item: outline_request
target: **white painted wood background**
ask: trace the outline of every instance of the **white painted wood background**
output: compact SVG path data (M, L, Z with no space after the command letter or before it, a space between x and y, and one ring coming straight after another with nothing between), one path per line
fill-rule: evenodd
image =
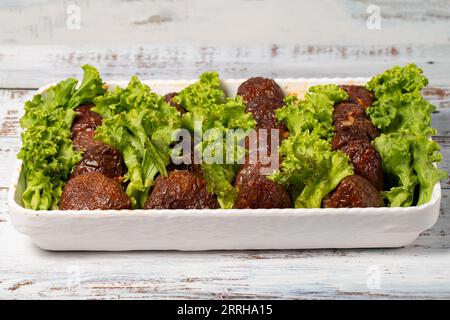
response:
M178 252L66 253L45 252L35 247L28 238L16 232L10 224L7 210L6 195L19 141L18 120L24 102L31 97L37 87L70 76L79 76L81 64L90 63L98 67L106 80L125 79L136 73L143 78L192 78L206 70L218 70L223 77L247 77L257 75L276 77L370 76L395 64L414 62L423 68L431 82L424 94L439 108L432 116L432 124L439 129L436 138L442 148L444 160L440 166L450 173L450 1L372 1L368 0L326 1L274 1L268 0L226 1L120 1L116 0L82 1L0 1L0 299L53 298L69 299L168 298L337 298L364 298L387 299L414 298L450 298L450 180L442 181L443 195L440 218L435 226L422 234L416 242L406 248L366 250L309 250L182 253ZM381 13L381 30L369 30L366 25L369 5L378 5ZM68 9L74 4L80 9L81 29L67 29Z

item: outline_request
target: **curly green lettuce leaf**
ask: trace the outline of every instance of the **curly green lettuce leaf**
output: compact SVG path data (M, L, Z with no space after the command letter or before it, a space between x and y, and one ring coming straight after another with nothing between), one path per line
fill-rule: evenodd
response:
M39 210L56 209L58 205L63 186L69 175L73 166L81 160L81 154L74 150L70 134L70 124L73 120L75 116L75 111L59 109L51 114L51 120L47 119L41 119L34 124L29 125L26 131L22 133L22 146L17 157L23 161L23 170L25 178L25 189L22 195L22 202L25 207L35 210Z
M182 127L187 129L197 137L202 137L209 130L213 129L214 133L203 139L201 144L195 146L204 157L207 152L219 161L212 163L202 163L202 168L209 192L216 195L221 208L232 208L237 192L232 183L239 167L237 164L245 153L241 143L250 129L255 127L255 122L251 114L245 112L245 106L241 97L227 98L220 84L219 75L215 72L206 72L201 75L198 81L184 89L176 96L172 100L185 108L188 112L182 116ZM229 130L235 130L235 138L232 144L222 144ZM233 154L233 161L227 161L226 155Z
M126 89L118 88L102 97L95 99L96 107L91 109L105 117L101 126L97 128L95 138L119 150L123 156L127 171L125 178L129 182L125 192L130 196L133 208L142 208L147 198L155 177L158 173L163 176L167 176L166 166L170 163L172 137L174 133L180 126L180 116L177 110L165 102L164 98L151 91L149 87L141 83L137 77L132 77Z
M374 93L376 100L371 107L367 109L367 113L370 117L375 126L382 130L383 133L395 132L404 129L410 129L414 131L424 132L424 134L431 134L434 132L430 128L430 113L436 108L424 98L421 93L421 89L428 84L428 80L422 75L422 70L412 63L404 67L395 67L384 72L372 78L367 84L367 88Z
M117 87L101 96L98 96L94 101L95 106L91 110L99 114L104 118L109 118L122 112L127 112L136 108L145 108L149 103L152 104L161 100L161 97L140 81L137 76L132 76L126 88Z
M26 129L22 134L22 146L17 157L22 160L25 183L25 189L22 195L22 203L27 208L38 210L57 209L62 189L74 165L81 160L82 155L74 150L71 138L70 127L76 115L74 108L83 103L90 103L97 95L104 94L103 83L94 67L83 66L84 76L81 84L77 87L78 80L70 78L48 88L45 92L35 95L32 100L25 102L25 113L20 122L22 128Z
M403 94L407 93L418 92L428 84L428 80L423 74L422 70L414 64L409 64L404 67L396 66L373 77L371 79L366 86L369 90L373 92L376 99L380 99L382 96L389 95Z
M413 166L414 170L417 175L420 186L417 205L421 205L430 201L435 184L441 179L445 179L447 176L446 172L437 168L434 164L442 160L442 156L439 151L440 149L439 145L435 142L421 135L416 138L412 146L412 152L414 161Z
M374 140L375 146L379 153L382 159L382 165L386 178L386 184L391 188L387 191L382 192L391 207L407 207L414 204L419 205L423 204L429 201L435 184L442 178L446 176L445 172L437 168L433 163L441 161L441 157L439 145L425 136L408 131L402 131L397 133L383 134ZM415 199L415 194L418 187L418 199Z
M384 133L396 132L402 130L408 129L426 134L434 134L435 130L430 127L430 113L435 110L435 107L424 98L420 92L413 92L389 96L391 95L384 96L374 102L372 106L368 108L366 112L370 117L375 126L379 128Z
M290 96L285 98L285 107L276 110L276 116L278 120L284 122L291 133L297 134L301 132L308 131L313 133L325 139L329 139L333 136L332 117L334 105L348 98L347 93L336 85L318 85L310 88L305 95L304 99L300 99L295 96Z
M22 147L17 157L23 161L23 170L25 177L26 187L22 195L22 202L25 207L37 210L56 209L58 205L63 186L69 175L73 166L81 160L81 154L75 151L71 140L69 127L62 120L59 124L55 123L51 126L44 126L42 125L32 126L22 134ZM73 118L76 114L71 110L67 110L66 113L73 113Z
M208 184L208 191L213 194L217 195L217 199L221 208L232 208L232 207L237 196L237 190L234 188L233 183L236 172L238 168L232 165L226 165L211 163L213 164L202 164L202 169L204 177Z
M182 123L183 127L194 133L200 135L210 129L220 129L224 134L229 129L235 129L233 130L241 129L244 131L255 127L255 122L251 113L245 111L245 106L241 97L237 95L236 99L228 98L223 102L217 104L210 107L199 106L192 109L194 111L185 113L182 117ZM199 128L194 125L196 121L202 124Z
M40 94L36 94L33 99L25 103L25 113L20 122L22 128L27 128L38 123L50 125L53 120L53 115L59 108L68 109L73 109L83 104L92 103L95 97L101 95L106 91L103 87L103 82L99 75L98 71L93 67L88 65L83 66L84 73L83 80L77 88L78 80L73 78L69 78L58 83ZM69 117L67 120L73 120Z
M290 135L290 137L282 142L278 153L284 158L279 170L272 174L269 178L291 189L295 194L295 208L319 208L324 197L330 192L335 189L342 179L353 174L353 170L346 155L340 151L332 151L329 142L308 131Z
M250 128L254 128L255 124L251 113L245 112L245 106L241 97L237 95L236 99L226 98L225 93L221 87L218 74L215 72L206 72L201 75L199 81L185 88L176 96L172 100L185 108L188 112L183 115L182 122L183 127L200 135L207 130L215 128L219 128L225 132L228 129L239 129L246 130ZM201 122L201 127L195 129L195 121Z
M353 170L346 155L340 151L331 151L330 141L333 135L332 116L335 104L348 98L347 93L336 85L318 85L310 88L303 100L293 96L285 98L285 106L276 111L277 120L284 122L290 133L289 137L281 143L279 153L283 158L280 169L268 177L276 182L284 185L291 191L291 195L295 202L295 208L317 208L321 206L322 199L330 192L335 189L342 179L353 174Z
M372 78L367 84L367 88L373 92L377 100L366 111L372 121L381 131L382 135L375 140L375 145L381 156L383 169L386 176L388 190L383 192L390 206L404 206L419 205L425 203L431 199L431 194L434 186L444 174L432 164L438 162L441 157L438 144L429 139L430 135L435 134L436 130L430 126L430 113L436 109L422 96L421 91L428 82L421 69L412 63L404 67L395 67Z
M30 100L25 102L25 113L20 120L20 124L22 128L28 128L34 125L46 125L50 126L55 122L60 121L59 109L65 109L71 97L75 91L75 88L77 84L77 79L70 78L60 82L57 84L49 88L41 94L37 94ZM67 119L68 125L72 119L70 117Z
M95 67L88 65L84 65L82 68L84 72L84 75L81 83L75 91L73 95L72 94L66 108L72 109L84 104L88 104L92 103L95 97L103 95L106 91L103 86L103 82L98 71Z
M413 156L411 152L411 145L413 141L413 137L405 133L394 133L390 134L383 134L374 140L375 146L382 159L382 168L387 181L386 184L392 188L388 191L383 192L383 196L388 200L390 206L397 207L405 207L413 205L414 195L414 191L418 181L417 177L413 169Z
M217 72L206 72L201 74L198 81L185 88L176 96L171 100L181 105L189 112L195 112L199 109L210 109L219 104L225 103L226 97L225 93L221 87L219 76Z
M324 85L316 85L309 88L305 96L305 100L310 101L319 109L321 113L325 111L328 116L329 102L324 99L331 101L336 104L344 100L348 99L348 94L341 88L337 85L333 84L326 84Z

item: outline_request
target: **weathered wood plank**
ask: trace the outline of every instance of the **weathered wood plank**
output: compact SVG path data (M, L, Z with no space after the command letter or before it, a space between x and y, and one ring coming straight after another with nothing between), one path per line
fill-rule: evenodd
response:
M199 44L204 43L225 44L298 43L315 45L320 44L343 45L402 44L427 44L448 43L448 32L450 25L450 10L447 1L398 0L394 1L372 0L334 1L318 0L309 2L305 1L286 0L282 2L271 0L248 1L230 0L225 4L221 1L168 1L84 0L73 2L67 2L44 0L32 1L3 1L0 7L0 44L65 44L83 44L140 43L144 44L163 43L180 43ZM380 28L373 30L367 27L368 17L373 14L369 6L379 6L381 22Z
M0 137L19 137L19 119L23 113L25 101L30 100L35 92L34 90L0 90Z
M88 63L97 66L104 78L112 80L126 79L135 73L144 79L189 79L197 77L202 71L218 70L223 78L243 78L258 75L283 78L296 77L350 77L361 76L370 77L397 64L403 65L410 62L416 63L423 68L430 81L430 85L436 87L450 85L448 74L450 67L450 48L448 44L431 46L387 45L348 46L340 45L283 45L274 43L265 45L223 46L144 45L96 46L83 45L71 46L28 46L24 47L14 46L3 47L0 52L0 88L36 88L72 76L80 77L82 64Z
M0 157L1 161L0 166L0 188L7 188L11 185L12 181L11 173L12 173L15 167L16 160L16 156L19 150L19 138L0 138Z
M438 167L447 172L448 177L445 181L441 181L441 187L445 189L450 189L450 140L448 136L436 136L432 138L434 139L433 140L437 141L441 148L442 160L438 165ZM446 200L450 202L450 199Z

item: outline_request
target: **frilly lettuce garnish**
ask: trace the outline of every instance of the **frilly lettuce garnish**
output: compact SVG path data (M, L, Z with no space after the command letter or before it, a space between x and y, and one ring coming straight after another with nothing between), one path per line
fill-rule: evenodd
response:
M83 80L77 88L78 80L72 78L62 81L46 90L44 93L35 95L32 100L25 103L25 113L19 122L25 130L22 134L22 146L17 157L23 161L23 169L25 181L25 189L22 195L23 207L35 210L57 209L62 189L74 165L81 160L81 154L73 149L70 131L71 125L76 114L73 109L82 104L90 104L95 97L104 93L103 84L98 72L93 66L83 65L84 75Z
M333 105L348 98L346 92L335 85L319 85L311 87L305 95L304 99L300 100L295 96L289 96L285 98L285 107L276 110L277 119L284 122L291 134L296 134L307 131L325 140L329 140L333 137L334 131L332 124Z
M125 181L129 181L125 193L130 196L133 208L142 208L147 198L157 173L167 177L166 167L170 162L172 137L174 133L180 126L180 114L176 109L165 102L163 97L155 93L146 85L140 82L134 75L126 88L118 88L94 99L95 107L91 109L104 117L102 125L96 129L96 134L95 138L117 149L122 153L127 170Z
M376 127L380 129L382 134L374 140L375 146L382 158L383 171L386 177L386 184L388 190L382 193L388 201L390 206L396 207L400 206L404 207L424 204L430 200L434 185L442 178L446 176L444 172L435 167L433 163L441 161L440 149L437 143L429 139L430 135L435 134L436 130L430 126L430 114L435 108L422 96L421 89L429 83L420 69L412 63L404 67L394 67L372 78L366 87L374 93L376 100L372 106L367 109L367 113Z
M435 133L435 130L430 127L430 114L436 108L431 104L422 96L421 91L428 83L428 80L424 77L420 68L413 64L410 64L402 68L397 66L382 73L372 78L367 84L367 88L373 92L376 99L372 106L367 109L367 113L370 117L375 126L379 128L384 133L396 132L403 129L431 134Z
M333 135L332 116L334 104L338 103L348 98L347 93L335 85L319 85L310 88L303 101L294 96L286 97L284 107L276 111L277 119L285 123L290 133L289 137L282 142L279 151L282 160L279 171L272 174L269 178L288 187L294 200L296 208L319 208L324 197L330 192L335 189L342 179L354 173L347 156L342 151L332 151L330 141Z

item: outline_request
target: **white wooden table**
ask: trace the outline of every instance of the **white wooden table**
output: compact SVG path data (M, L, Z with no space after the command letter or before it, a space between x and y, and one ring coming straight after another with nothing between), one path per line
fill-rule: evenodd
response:
M432 116L432 124L439 129L435 139L441 144L444 161L439 165L450 173L450 1L346 1L342 2L316 1L309 3L290 1L231 1L225 8L222 1L174 1L134 2L109 0L77 2L81 15L81 29L68 30L67 17L74 12L67 2L36 1L1 1L0 7L0 298L24 299L55 298L294 298L450 298L450 180L442 182L443 194L440 218L435 226L421 235L411 246L397 249L355 250L317 250L210 252L183 253L179 252L67 253L46 252L35 247L28 238L16 232L9 221L6 197L19 142L18 121L23 104L39 86L71 76L80 76L80 65L87 63L97 66L106 80L129 78L134 72L142 78L193 78L205 70L218 70L222 77L247 77L257 75L273 77L297 77L370 76L395 64L414 62L424 69L431 83L424 93L438 108ZM367 29L367 8L373 3L381 9L381 30Z

